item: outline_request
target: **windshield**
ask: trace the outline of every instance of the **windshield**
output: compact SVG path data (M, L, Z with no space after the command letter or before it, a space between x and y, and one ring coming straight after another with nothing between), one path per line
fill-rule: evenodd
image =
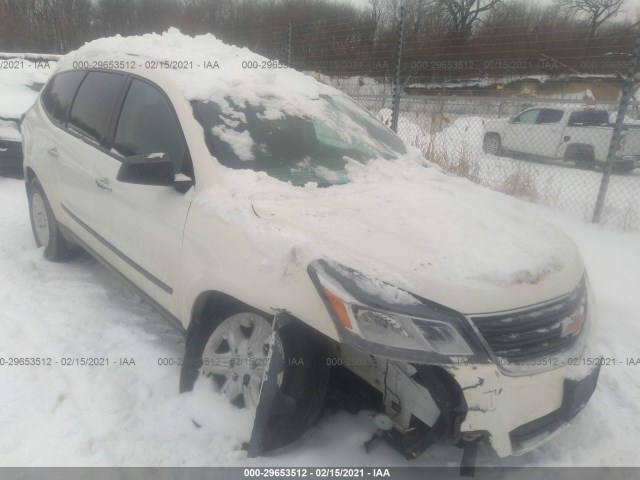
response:
M329 186L348 182L346 167L348 161L366 162L375 158L393 159L407 152L402 140L380 123L363 108L347 98L340 96L321 95L318 99L308 101L316 103L313 110L319 113L313 117L291 115L248 104L240 106L227 98L222 105L215 102L193 102L195 117L204 127L207 144L212 154L224 165L231 168L262 171L277 179L290 182L299 187L309 182L315 182L322 186Z

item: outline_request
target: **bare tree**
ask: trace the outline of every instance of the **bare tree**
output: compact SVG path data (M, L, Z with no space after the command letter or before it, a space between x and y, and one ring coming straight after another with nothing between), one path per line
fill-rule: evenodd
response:
M606 21L616 16L620 13L625 0L556 0L556 4L560 12L569 18L580 17L587 17L588 29L587 37L588 45L592 43L599 27L603 25Z
M448 20L451 24L456 44L464 44L468 42L471 37L473 25L479 19L480 15L492 9L499 4L502 0L433 0L433 4L440 8L446 15Z

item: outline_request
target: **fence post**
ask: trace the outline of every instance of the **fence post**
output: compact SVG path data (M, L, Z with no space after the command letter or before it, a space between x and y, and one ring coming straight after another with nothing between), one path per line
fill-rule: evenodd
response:
M593 216L592 223L599 223L601 220L608 188L615 161L616 152L619 144L626 114L634 88L634 79L638 66L638 60L640 52L640 30L637 30L633 54L629 67L622 94L612 137L608 153L606 166L602 178Z
M288 23L287 38L287 45L286 49L287 59L287 66L291 68L291 53L292 31L292 26L290 22Z
M405 7L403 6L400 10L400 16L398 34L396 62L396 74L395 83L394 100L392 113L391 126L392 130L397 133L401 91L400 77L401 71L401 60L403 44L405 17Z

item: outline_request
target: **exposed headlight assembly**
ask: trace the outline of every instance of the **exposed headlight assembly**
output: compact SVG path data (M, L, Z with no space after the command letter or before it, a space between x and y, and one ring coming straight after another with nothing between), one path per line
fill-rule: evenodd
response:
M308 271L330 314L343 341L353 343L370 353L392 359L421 363L453 363L462 357L465 361L474 363L488 361L488 356L464 316L448 308L417 296L332 261L316 260L309 265Z

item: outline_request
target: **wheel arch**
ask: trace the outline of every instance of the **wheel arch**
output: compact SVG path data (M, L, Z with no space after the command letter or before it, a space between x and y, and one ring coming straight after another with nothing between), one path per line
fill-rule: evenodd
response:
M26 185L28 186L37 176L34 170L29 166L28 165L25 169L24 176Z
M570 143L566 145L564 153L564 161L588 160L595 161L596 158L594 146L592 144L582 143ZM580 158L581 155L589 155L591 158Z
M221 291L215 290L207 290L201 292L196 298L192 306L189 322L186 331L186 342L189 342L192 336L206 319L209 318L217 312L223 311L235 306L240 306L250 311L254 311L269 317L274 317L278 312L282 312L286 317L286 322L293 322L302 324L307 328L309 333L317 337L318 341L327 342L332 342L332 339L299 318L289 313L284 309L280 310L275 308L270 312L261 309L253 306L239 299Z

